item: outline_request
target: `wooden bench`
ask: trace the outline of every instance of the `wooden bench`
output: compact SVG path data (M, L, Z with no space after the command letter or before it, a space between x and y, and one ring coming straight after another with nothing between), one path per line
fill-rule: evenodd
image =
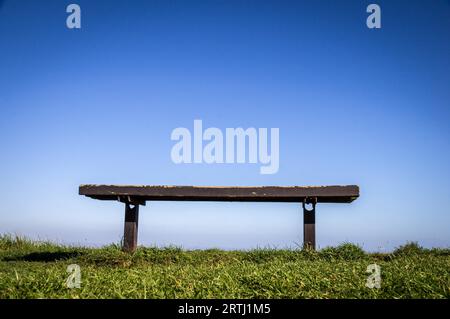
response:
M355 185L341 186L315 186L311 187L291 186L279 186L239 187L223 186L135 186L109 185L81 185L78 193L94 199L105 200L115 200L125 203L125 220L123 246L124 251L133 252L137 246L139 205L145 205L147 201L229 201L252 202L295 202L302 203L304 227L304 246L315 249L315 209L317 203L349 203L359 197L359 187ZM309 210L306 205L311 205Z

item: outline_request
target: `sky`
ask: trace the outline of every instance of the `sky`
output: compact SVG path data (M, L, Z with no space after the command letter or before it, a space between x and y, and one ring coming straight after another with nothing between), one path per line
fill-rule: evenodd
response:
M425 247L450 247L450 104L450 1L236 1L124 1L76 0L30 1L2 0L0 6L0 232L63 243L96 246L119 242L123 234L124 208L120 202L94 200L77 194L79 184L198 185L360 185L360 197L351 204L318 204L316 215L317 246L321 248L353 241L369 251L389 251L411 240ZM295 248L302 244L302 207L295 203L148 202L139 212L139 244L150 246L178 246L188 249L249 249L258 247ZM193 130L195 119L201 119L204 127L231 128L279 128L279 171L275 174L260 174L260 164L175 164L171 158L171 132L179 126ZM381 29L369 29L366 25L367 7L372 2L381 7ZM81 29L68 29L66 7L73 2L81 7Z

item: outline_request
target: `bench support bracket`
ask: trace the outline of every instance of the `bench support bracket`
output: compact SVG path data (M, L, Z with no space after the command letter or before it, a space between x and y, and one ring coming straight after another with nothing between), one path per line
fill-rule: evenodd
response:
M138 226L139 209L139 205L134 205L133 208L131 204L127 203L125 205L125 218L124 231L123 246L123 250L127 252L133 252L137 249Z
M304 235L304 239L303 244L305 249L310 249L315 250L316 245L315 226L315 210L317 199L313 198L314 199L305 199L302 204L303 208L303 219L304 225L303 229ZM307 202L313 206L309 211L306 207Z

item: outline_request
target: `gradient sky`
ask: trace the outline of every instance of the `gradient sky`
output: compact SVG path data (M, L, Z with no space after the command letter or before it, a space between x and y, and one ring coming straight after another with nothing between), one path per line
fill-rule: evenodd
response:
M92 200L78 195L78 184L273 185L327 185L356 184L360 186L361 197L351 204L318 204L316 217L318 246L336 245L345 241L358 243L368 250L389 250L408 241L417 241L425 247L450 247L450 104L450 1L197 1L26 1L0 0L0 233L19 234L39 239L87 245L101 245L120 241L123 231L124 208L122 204ZM299 204L251 203L208 203L150 202L140 210L139 243L146 245L174 245L191 248L247 249L257 247L295 247L302 242L302 212ZM280 169L276 175L259 175L259 164L174 164L170 157L172 129L179 127L192 128L194 119L202 119L204 127L280 128ZM82 11L82 29L73 31L66 27L66 5L78 3ZM366 6L375 2L381 6L382 29L375 30L366 28Z

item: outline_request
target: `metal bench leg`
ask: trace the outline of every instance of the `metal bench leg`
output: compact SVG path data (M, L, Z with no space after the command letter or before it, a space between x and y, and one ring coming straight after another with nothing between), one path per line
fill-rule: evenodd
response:
M309 211L306 207L306 199L303 203L303 213L304 229L303 227L304 235L304 248L309 249L315 250L316 245L315 226L315 212L316 200L314 200L310 202L312 205L312 209L310 210Z
M139 209L139 205L134 205L134 207L127 203L125 205L125 220L124 231L123 246L123 250L127 252L134 252L137 247L138 225Z

